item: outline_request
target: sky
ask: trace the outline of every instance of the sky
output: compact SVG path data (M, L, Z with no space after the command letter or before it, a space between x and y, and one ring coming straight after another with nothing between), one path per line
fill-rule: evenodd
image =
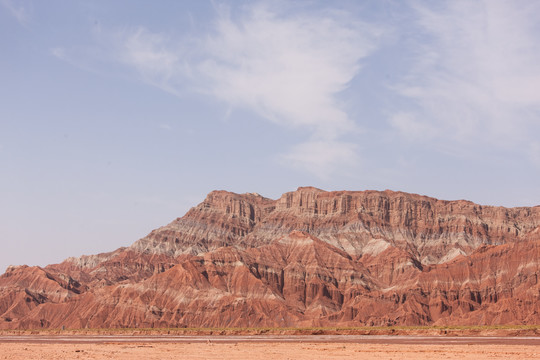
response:
M376 0L300 1L119 1L0 0L0 273L10 264L43 265L60 262L67 257L104 252L127 246L159 226L165 225L201 202L209 191L221 189L239 193L256 192L273 199L300 186L314 186L327 190L394 190L421 194L447 200L467 199L487 206L540 206L540 2L535 0L421 1Z

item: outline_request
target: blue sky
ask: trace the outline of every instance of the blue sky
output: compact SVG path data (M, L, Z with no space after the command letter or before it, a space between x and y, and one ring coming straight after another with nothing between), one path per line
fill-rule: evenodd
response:
M540 205L540 42L540 4L536 1L294 1L159 1L62 1L0 0L0 197L0 269L10 264L42 265L58 262L69 256L102 252L125 246L184 213L213 189L259 193L273 199L300 186L312 185L328 190L390 189L423 194L443 199L467 199L486 205L527 206Z

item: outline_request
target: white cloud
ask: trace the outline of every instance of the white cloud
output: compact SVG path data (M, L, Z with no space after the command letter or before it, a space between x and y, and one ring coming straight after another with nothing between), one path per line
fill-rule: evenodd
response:
M408 137L411 131L429 137L460 143L482 143L494 146L512 146L531 139L531 129L538 125L540 112L540 46L538 40L538 19L540 15L540 3L533 1L514 1L496 0L472 1L458 0L428 6L423 3L415 6L422 35L413 50L417 55L415 66L398 87L400 94L414 101L417 107L415 111L409 111L408 120L396 113L390 121L394 127ZM405 126L405 120L412 126Z
M288 166L312 173L322 179L327 180L331 179L334 172L340 169L340 167L351 168L358 164L359 160L356 150L356 145L351 143L336 141L311 141L305 143L299 144L294 147L292 151L282 156L281 161Z
M169 40L165 35L152 33L143 28L139 28L134 31L123 31L115 34L116 39L119 43L120 48L117 51L117 60L133 67L139 72L145 82L158 87L166 91L176 94L175 83L179 79L175 78L184 74L181 70L180 57L185 56L182 52L177 52L171 44Z
M404 112L400 112L392 115L390 119L391 125L395 128L404 136L408 139L413 141L417 141L426 138L431 138L436 135L437 131L431 124L423 119L421 120L417 119L413 113Z
M219 9L212 33L194 38L173 40L162 34L154 34L141 28L134 31L121 33L118 59L136 69L144 81L167 91L178 94L186 89L186 82L196 91L206 94L227 104L229 109L240 108L247 109L270 121L287 128L304 130L310 139L306 144L301 144L284 157L314 168L330 168L331 164L355 156L354 149L340 140L345 134L358 130L358 126L347 114L340 104L338 96L349 84L361 69L361 61L375 50L376 39L381 35L380 29L348 18L346 14L333 11L313 13L306 15L287 15L269 10L266 6L257 5L244 8L236 18L225 8ZM308 156L306 151L311 150L317 151L323 147L328 150L323 156Z
M56 47L50 49L50 53L57 58L63 61L73 64L73 61L69 55L68 51L66 51L66 49L62 47Z
M100 72L98 67L96 66L95 61L96 53L100 52L94 49L76 48L55 47L49 49L51 55L52 55L58 59L78 68L92 73L99 74Z
M359 71L361 59L373 51L373 34L359 24L348 22L338 18L314 16L310 17L280 17L263 7L254 7L239 22L222 13L216 24L216 34L207 40L205 46L209 56L197 68L211 83L209 91L218 98L234 106L249 108L270 120L280 124L295 127L310 127L319 136L333 138L355 127L354 123L339 106L336 95L343 90Z
M25 5L20 1L14 0L0 0L0 2L11 14L21 25L26 26L29 22L31 18L31 6Z

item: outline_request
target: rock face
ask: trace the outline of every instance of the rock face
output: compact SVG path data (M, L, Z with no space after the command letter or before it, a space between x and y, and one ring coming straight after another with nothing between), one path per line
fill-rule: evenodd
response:
M423 196L392 191L332 192L306 187L284 194L277 201L254 194L237 194L215 190L200 204L169 224L152 232L129 247L103 254L66 259L63 263L44 267L10 267L0 278L0 329L32 328L168 327L252 327L397 325L540 324L540 207L509 208L482 206L466 201L443 201Z

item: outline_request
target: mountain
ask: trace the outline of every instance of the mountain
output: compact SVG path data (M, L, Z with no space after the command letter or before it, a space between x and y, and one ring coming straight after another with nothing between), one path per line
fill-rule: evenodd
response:
M253 193L239 194L223 191L212 191L203 202L169 224L153 231L129 247L102 254L70 258L61 263L44 267L12 266L0 277L0 329L41 328L180 327L260 327L405 325L540 324L540 207L509 208L478 205L468 201L444 201L420 195L389 191L326 191L304 186L274 200Z

